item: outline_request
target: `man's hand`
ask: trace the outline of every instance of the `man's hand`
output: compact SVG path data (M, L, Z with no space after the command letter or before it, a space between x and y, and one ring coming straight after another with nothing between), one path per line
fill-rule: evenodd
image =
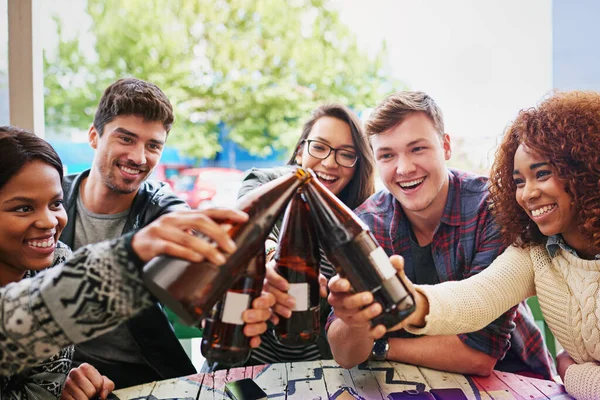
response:
M249 337L251 337L250 342L250 346L254 348L258 347L261 342L260 335L267 330L267 326L266 322L272 315L271 309L275 304L275 296L270 293L263 292L261 295L252 302L252 308L245 311L242 315L242 319L246 324L244 327L244 334Z
M210 209L201 211L195 210L179 211L163 215L142 229L133 236L132 243L133 249L140 259L146 262L159 255L163 254L187 260L193 262L200 262L206 259L216 265L222 265L226 260L219 249L231 253L236 250L236 246L228 234L228 224L245 222L248 218L247 214L237 210L229 209ZM195 236L189 232L193 231L203 234L206 238Z
M374 299L372 293L368 292L363 292L355 294L351 293L351 286L348 280L337 275L329 281L329 291L328 302L333 308L336 317L343 321L349 328L365 331L370 338L374 339L382 337L386 331L384 325L378 325L372 328L370 322L371 319L382 313L382 306L378 303L373 303Z
M365 329L369 328L368 333L369 337L376 339L383 336L387 330L382 324L370 329L370 321L382 312L382 306L378 303L374 303L373 295L369 292L351 293L351 286L348 280L337 275L329 281L330 294L328 300L334 309L335 315L350 327L355 328ZM423 295L416 291L413 285L404 273L404 262L402 257L397 255L390 256L390 261L397 271L397 275L402 281L415 300L417 306L415 312L408 317L399 324L388 330L392 331L398 330L410 325L420 326L424 325L424 318L428 314L429 310L427 299Z
M105 400L115 387L113 381L100 374L96 368L89 364L83 363L78 367L71 370L68 375L60 400L85 400L98 397Z
M564 382L565 377L567 369L572 365L577 364L569 355L564 349L558 353L556 357L557 367L557 371L559 375L563 382Z

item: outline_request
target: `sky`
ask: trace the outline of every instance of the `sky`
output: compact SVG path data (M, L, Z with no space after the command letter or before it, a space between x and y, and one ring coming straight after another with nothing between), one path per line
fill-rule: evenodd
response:
M336 0L335 5L340 10L343 20L356 34L361 45L367 50L382 40L386 41L390 57L389 61L393 75L407 85L408 89L425 91L435 99L443 111L447 133L453 137L464 136L469 144L469 152L475 159L491 159L490 153L508 123L514 119L520 109L533 106L550 91L552 83L552 0L505 0L501 1L483 0Z

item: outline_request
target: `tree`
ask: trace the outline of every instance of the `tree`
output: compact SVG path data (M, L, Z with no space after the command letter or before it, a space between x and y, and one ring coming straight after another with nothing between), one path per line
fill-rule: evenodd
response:
M254 154L268 155L273 149L290 148L297 139L300 127L313 108L325 102L341 102L358 110L373 106L385 94L398 88L398 82L388 78L385 69L386 43L379 45L375 56L370 57L358 47L356 38L340 20L338 12L325 0L169 0L88 0L87 10L93 21L92 32L96 57L85 57L77 39L65 39L57 19L59 45L55 59L45 56L46 122L55 128L66 127L88 128L102 90L117 78L131 75L154 82L165 91L174 105L177 118L170 141L189 155L210 158L220 149L218 142L219 132L225 127L231 139Z

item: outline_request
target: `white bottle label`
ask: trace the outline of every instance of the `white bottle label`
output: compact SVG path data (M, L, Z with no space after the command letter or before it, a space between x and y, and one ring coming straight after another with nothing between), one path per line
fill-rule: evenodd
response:
M378 247L370 253L370 257L373 262L384 280L386 280L397 274L396 273L396 270L391 263L388 256L385 252L382 247Z
M221 317L222 322L231 324L240 325L244 325L242 318L242 313L249 307L250 301L250 295L248 294L239 293L228 291L225 297L223 308L222 319Z
M307 311L309 308L310 288L308 283L294 283L289 285L288 294L295 298L296 302L295 306L291 311Z

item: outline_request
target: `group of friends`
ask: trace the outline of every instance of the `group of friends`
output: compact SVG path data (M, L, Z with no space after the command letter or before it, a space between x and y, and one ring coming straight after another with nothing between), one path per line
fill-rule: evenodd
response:
M405 91L391 94L376 107L364 125L346 105L328 104L317 108L306 123L286 167L250 170L245 176L239 196L288 172L295 165L313 169L318 179L367 225L416 299L416 311L392 330L369 322L383 310L369 292L355 293L320 251L322 333L316 342L301 348L283 346L276 341L272 322L290 316L296 300L287 293L289 283L275 272L273 257L278 244L280 222L265 242L267 265L264 291L243 314L244 330L253 348L248 365L333 358L346 369L368 360L390 360L465 374L488 376L494 369L547 379L559 376L576 399L597 399L600 385L600 94L593 92L555 92L533 108L522 110L506 130L488 178L446 167L453 150L439 106L426 93ZM221 208L193 211L164 184L147 179L160 158L174 120L172 105L159 87L142 80L126 77L107 87L100 101L87 140L96 153L90 170L64 177L61 159L47 142L31 133L15 127L0 128L0 398L104 399L114 389L196 373L164 313L164 309L143 286L141 272L143 264L161 253L195 262L207 259L219 266L226 260L220 250L232 252L236 246L227 234L225 221L242 222L249 217L241 211ZM546 322L563 349L553 362L525 300L537 295ZM375 193L376 167L385 189ZM192 229L204 236L189 235Z

